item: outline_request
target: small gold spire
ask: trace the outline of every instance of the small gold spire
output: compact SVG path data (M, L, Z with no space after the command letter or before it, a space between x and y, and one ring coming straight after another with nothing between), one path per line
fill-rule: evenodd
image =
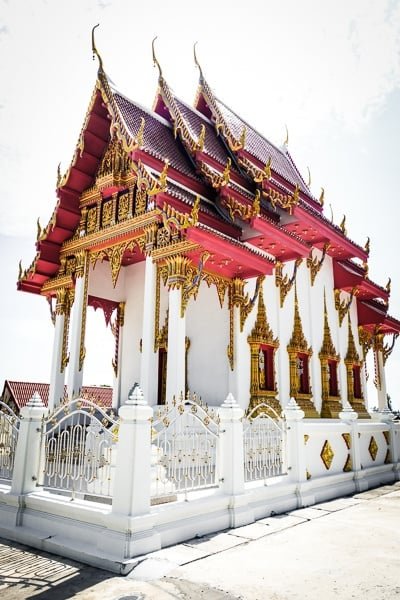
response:
M196 50L196 46L198 42L197 41L194 43L193 50L194 60L195 64L199 70L200 78L200 80L203 80L204 78L203 74L202 69L197 58Z
M387 293L389 293L390 295L391 289L391 276L390 278L389 276L388 281L385 288Z
M369 254L370 252L370 238L368 235L366 243L364 247L365 252Z
M346 215L344 214L343 218L340 224L340 228L343 234L346 235L347 235L346 222Z
M245 147L247 131L246 126L243 126L243 127L240 138L240 144L242 149Z
M319 198L319 202L321 206L324 206L324 199L325 191L323 187L321 187L321 193Z
M36 222L37 228L37 235L36 239L38 242L41 236L43 231L40 223L40 219L38 216L37 220L37 224Z
M299 186L300 185L296 184L293 196L293 201L297 204L299 200Z
M99 66L98 70L99 72L103 72L103 64L102 59L97 49L95 42L95 37L94 32L97 27L99 27L99 23L92 28L92 47L93 61L96 55L97 57L99 62Z
M270 179L272 175L271 170L272 158L270 155L269 158L264 168L264 172L266 176L267 179Z
M22 258L19 262L19 266L18 281L20 281L22 277L23 273L22 264Z
M310 189L311 183L311 174L310 169L307 165L308 177L307 185Z
M157 38L157 36L156 35L152 41L152 51L153 65L158 67L159 73L159 79L161 80L163 78L162 73L161 67L156 57L155 50L155 42Z
M226 165L224 170L222 174L223 184L221 185L225 185L229 182L230 178L231 160L229 157L228 157Z
M261 206L261 196L260 191L261 190L257 189L254 197L252 210L253 216L257 216L260 214Z

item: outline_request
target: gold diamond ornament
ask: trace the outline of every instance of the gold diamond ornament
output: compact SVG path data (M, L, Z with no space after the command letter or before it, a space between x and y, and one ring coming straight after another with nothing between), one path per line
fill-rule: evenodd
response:
M371 438L368 449L371 457L374 462L376 459L377 454L378 450L378 446L374 437L375 436L371 436Z
M328 440L326 440L324 444L320 455L326 469L329 470L331 466L334 457L334 453L330 444Z

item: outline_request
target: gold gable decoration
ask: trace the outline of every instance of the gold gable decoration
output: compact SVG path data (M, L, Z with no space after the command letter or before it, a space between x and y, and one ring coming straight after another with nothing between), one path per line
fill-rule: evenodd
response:
M136 177L132 160L128 154L124 150L121 142L115 135L107 148L96 176L96 186L98 190L102 190L115 187L127 187L135 181Z
M262 281L258 293L258 304L256 321L252 330L247 339L250 346L251 358L251 365L250 402L248 412L250 412L258 406L263 405L258 412L267 412L267 405L272 407L275 412L279 414L281 410L280 404L276 398L277 391L275 365L275 352L279 345L278 338L274 338L273 332L268 322L263 295ZM273 371L272 375L273 389L262 389L260 382L260 354L265 347L269 347L269 352L273 354L271 362ZM264 372L261 376L266 379ZM262 360L265 361L265 355Z
M342 409L340 401L340 395L337 388L337 395L331 395L330 390L330 364L335 363L336 375L336 386L338 389L338 374L337 372L340 356L337 352L332 340L327 311L325 289L324 292L324 333L322 346L319 355L321 366L322 400L321 418L338 418L339 413Z
M312 401L312 392L310 382L310 376L308 370L308 392L300 392L300 377L298 365L299 355L305 355L307 362L307 368L309 368L309 361L313 352L306 339L303 330L299 309L297 292L297 288L295 285L294 317L293 332L289 343L287 349L289 355L290 377L290 396L293 397L304 411L307 418L320 417Z

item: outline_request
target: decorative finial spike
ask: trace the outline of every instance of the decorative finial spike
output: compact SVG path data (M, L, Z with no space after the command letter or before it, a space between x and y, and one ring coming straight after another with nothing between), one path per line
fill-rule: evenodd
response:
M159 78L160 80L163 78L162 74L162 70L159 62L156 57L155 50L155 41L156 41L158 36L155 36L152 41L152 49L153 65L158 67L159 73Z
M284 142L284 147L287 147L289 142L289 134L287 125L285 123L286 136Z
M310 189L311 183L311 174L310 169L307 165L308 177L307 185Z
M323 187L321 187L321 193L319 198L319 202L321 206L324 206L324 199L325 191Z
M193 50L194 60L195 64L199 70L200 78L201 82L204 78L202 70L202 69L197 58L196 50L196 46L198 42L197 41L194 43Z
M344 213L343 218L340 224L340 228L343 234L346 235L347 235L346 222L346 216Z
M37 235L36 239L38 242L42 234L42 230L43 231L40 223L40 219L38 216L37 221Z
M364 247L365 252L369 254L370 252L370 238L368 235L366 243Z
M388 281L386 285L386 288L385 288L388 293L390 294L391 290L391 276L390 278L389 276Z
M95 37L94 32L97 27L99 27L99 23L92 28L92 47L93 61L96 55L97 57L99 62L99 66L98 70L99 72L103 72L103 64L102 59L97 49L95 42Z
M22 264L22 258L19 262L19 268L18 281L20 281L22 277L23 273Z

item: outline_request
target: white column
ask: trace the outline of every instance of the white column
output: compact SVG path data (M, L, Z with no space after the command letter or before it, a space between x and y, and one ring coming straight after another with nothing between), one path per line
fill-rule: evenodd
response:
M125 312L125 302L120 302L117 309L117 313L115 323L115 329L113 330L114 336L118 336L115 340L115 355L113 361L114 376L113 381L112 406L115 410L119 408L120 404L121 386L121 375L123 344L123 339ZM114 325L110 326L114 328Z
M25 407L21 408L21 420L16 451L11 489L11 494L16 495L28 494L36 490L37 483L39 475L41 448L42 428L42 418L47 413L47 409L43 403L37 391Z
M144 396L149 404L153 405L157 403L158 362L158 354L154 350L156 291L156 277L157 267L151 256L147 256L145 264L144 298L143 317L142 340L140 383L143 390Z
M77 267L74 300L71 313L70 332L70 349L67 384L67 388L68 398L71 399L79 394L82 386L83 374L83 363L85 355L84 339L86 320L88 271L87 258L87 254L78 256L79 263Z
M66 298L67 292L65 287L57 291L57 298L54 337L50 380L48 406L50 411L57 407L64 396L65 366L64 361L64 352L67 350L64 347L64 332L65 322L68 317L66 314L67 310Z
M166 393L166 403L170 403L174 395L178 399L181 393L185 394L185 341L186 327L185 316L181 317L181 289L178 287L169 290L168 336L167 372Z
M387 408L387 397L386 380L385 369L384 364L383 353L381 349L376 349L376 360L377 368L379 373L379 377L377 382L378 402L378 408L380 412Z
M233 341L233 370L229 368L229 377L228 382L229 388L241 407L245 410L248 406L249 402L249 390L246 390L248 394L244 395L243 390L244 365L246 364L242 358L244 353L240 329L240 306L233 306ZM247 345L246 351L249 352L249 346Z

